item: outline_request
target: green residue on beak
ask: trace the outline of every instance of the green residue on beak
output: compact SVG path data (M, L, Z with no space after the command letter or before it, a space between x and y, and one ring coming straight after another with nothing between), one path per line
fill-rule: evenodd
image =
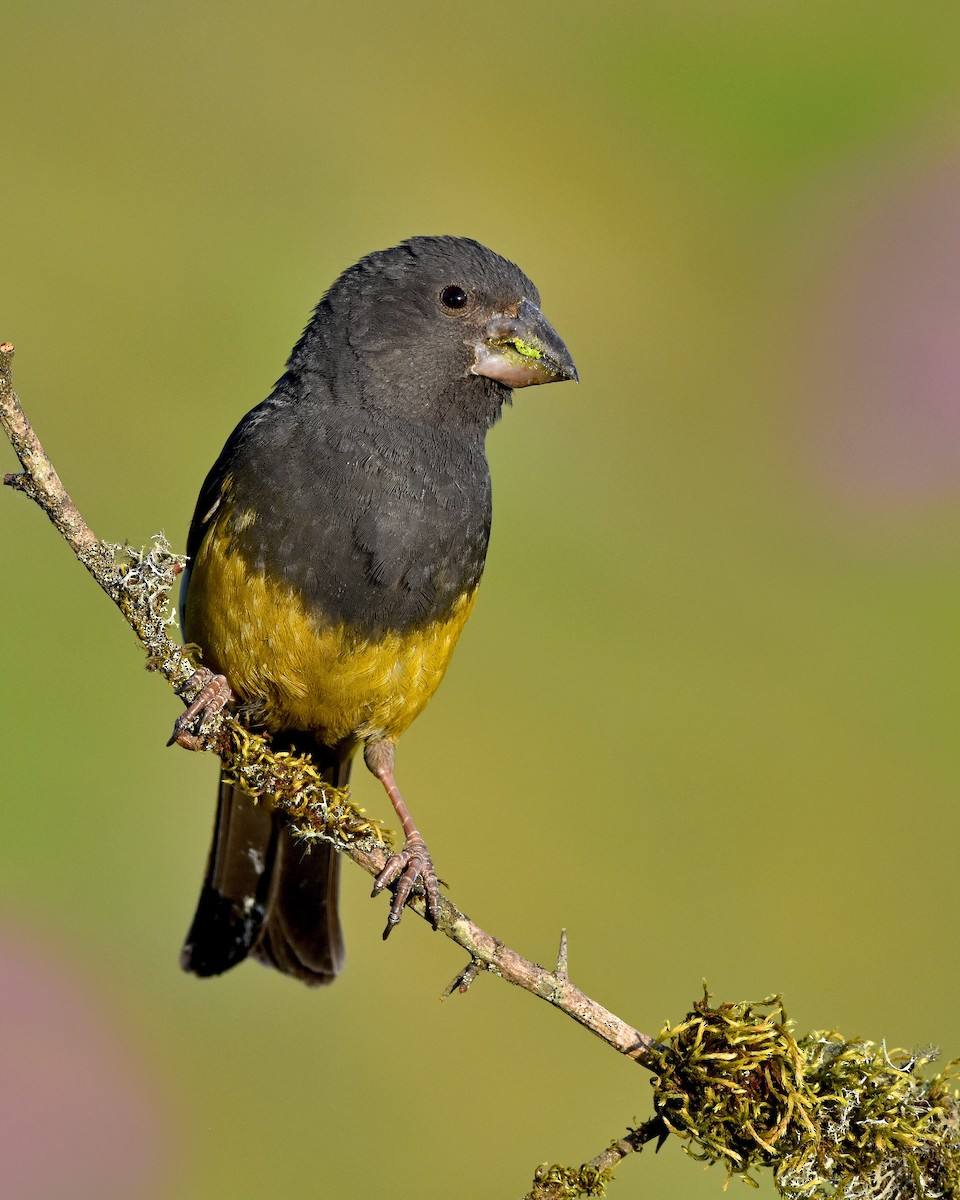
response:
M514 338L509 342L522 356L538 360L542 358L542 352L532 344L519 338Z

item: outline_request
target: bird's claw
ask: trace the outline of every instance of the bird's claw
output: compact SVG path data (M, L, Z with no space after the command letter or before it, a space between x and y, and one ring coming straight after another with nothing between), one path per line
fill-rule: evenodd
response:
M215 674L206 668L201 668L192 675L184 686L183 691L187 692L199 686L198 694L176 721L167 746L176 744L193 751L199 749L199 734L205 724L220 712L233 698L233 693L224 676Z
M425 895L426 916L435 930L438 926L440 910L439 882L428 850L422 838L417 832L407 837L403 850L389 858L374 882L372 896L376 897L381 891L395 883L394 896L383 936L384 941L400 921L402 913L418 882L422 885Z

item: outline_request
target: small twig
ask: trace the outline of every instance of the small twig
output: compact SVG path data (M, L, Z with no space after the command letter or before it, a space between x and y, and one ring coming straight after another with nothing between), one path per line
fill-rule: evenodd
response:
M661 1145L668 1132L659 1117L654 1117L637 1128L629 1129L625 1136L614 1141L596 1157L576 1168L565 1167L559 1164L541 1165L535 1173L533 1187L523 1200L570 1200L577 1196L602 1196L618 1165L631 1154L640 1152L647 1143L656 1138Z
M652 1118L636 1128L629 1130L625 1137L615 1141L603 1152L591 1161L591 1165L603 1168L614 1168L625 1158L631 1154L640 1152L648 1142L657 1139L659 1148L669 1135L666 1127L658 1115Z
M116 547L99 540L87 526L59 478L24 413L11 383L12 344L0 343L0 421L23 467L23 473L4 477L4 483L25 494L43 509L80 561L117 606L148 652L148 665L180 689L194 670L183 648L172 642L166 632L167 586L182 565L162 543L145 556L128 551L128 563L116 561ZM553 973L523 957L473 922L449 900L443 897L438 928L470 954L470 962L448 991L464 991L483 969L548 1001L630 1058L646 1064L654 1039L640 1032L574 987L567 978L565 940L562 944L557 971ZM232 737L247 737L246 732L233 716L220 714L200 740L201 748L216 750L230 767ZM259 787L266 799L303 819L302 806L274 799L288 787L289 762L274 761L276 777L269 756L265 756ZM339 849L370 874L379 874L389 850L370 836L346 844L334 838ZM425 916L423 895L415 895L408 906L420 916ZM322 830L313 836L330 836Z
M457 974L441 995L441 999L447 999L456 991L464 995L481 971L485 969L483 963L476 959L471 959L465 968Z

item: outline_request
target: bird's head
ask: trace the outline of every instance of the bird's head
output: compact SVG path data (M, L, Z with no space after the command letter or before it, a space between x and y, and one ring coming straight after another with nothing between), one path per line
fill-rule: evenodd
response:
M291 358L289 368L324 376L338 402L357 403L411 416L491 425L513 388L579 378L569 351L541 312L538 289L517 266L473 240L453 237L415 237L397 246L368 255L341 275L326 294Z

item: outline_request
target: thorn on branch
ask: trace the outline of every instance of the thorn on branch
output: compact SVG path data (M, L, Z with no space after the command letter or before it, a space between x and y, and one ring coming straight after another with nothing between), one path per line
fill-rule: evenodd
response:
M555 974L562 981L567 982L569 978L568 971L568 941L566 928L562 928L559 947L557 963Z
M441 995L442 1000L449 998L455 990L464 995L485 966L478 958L472 958L465 968L454 978Z

